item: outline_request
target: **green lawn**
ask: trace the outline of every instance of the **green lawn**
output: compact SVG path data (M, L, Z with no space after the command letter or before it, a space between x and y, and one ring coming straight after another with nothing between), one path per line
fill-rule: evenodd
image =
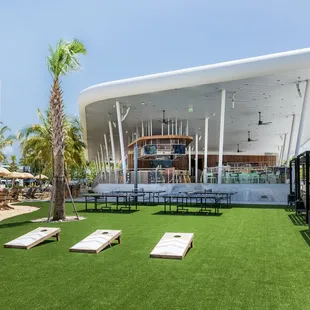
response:
M48 225L61 228L61 240L48 242L29 250L8 249L0 248L0 309L174 309L310 309L310 247L305 240L307 227L283 207L261 206L236 206L231 209L222 210L222 216L157 215L162 207L140 207L140 211L131 214L119 213L85 213L83 204L78 204L80 214L88 218L84 221ZM195 232L194 247L183 260L149 259L149 253L164 233L169 231L182 232ZM97 229L121 229L123 233L123 243L107 249L97 255L92 254L70 253L67 249ZM9 219L0 223L0 243L3 244L41 225L29 223L30 219L46 216L48 205L41 202L39 211ZM70 204L66 208L71 211Z

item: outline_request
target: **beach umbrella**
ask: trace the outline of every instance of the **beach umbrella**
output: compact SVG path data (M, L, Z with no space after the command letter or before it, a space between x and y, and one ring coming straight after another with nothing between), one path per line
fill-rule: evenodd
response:
M33 178L38 179L44 180L45 179L50 179L48 177L42 174L41 175L37 175Z
M16 178L20 179L23 179L24 177L23 173L17 172L10 172L10 173L4 176L5 178L12 179L18 179Z
M5 176L11 173L10 172L10 171L5 168L1 167L0 168L0 176Z
M31 179L35 177L30 173L23 173L24 179Z

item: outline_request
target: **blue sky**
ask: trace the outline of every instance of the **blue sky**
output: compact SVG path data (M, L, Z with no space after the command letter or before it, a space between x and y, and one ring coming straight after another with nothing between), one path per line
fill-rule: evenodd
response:
M77 98L81 90L96 83L141 75L230 60L301 48L310 47L310 20L308 16L310 9L310 2L306 0L287 1L273 0L250 1L242 0L220 0L216 1L196 0L158 0L154 1L142 0L121 1L91 0L56 0L52 1L32 0L0 1L0 79L2 83L2 106L0 119L15 132L26 125L37 122L37 108L45 109L48 103L51 80L46 64L49 43L53 45L61 38L68 39L76 37L86 45L89 54L81 59L83 69L63 79L64 98L67 112L71 114L78 114ZM18 154L19 150L17 144L11 152Z

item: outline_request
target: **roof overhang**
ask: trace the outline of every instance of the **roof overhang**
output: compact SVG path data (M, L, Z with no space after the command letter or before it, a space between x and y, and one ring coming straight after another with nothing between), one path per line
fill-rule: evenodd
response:
M298 96L295 83L310 78L310 48L304 49L269 55L185 69L110 82L94 85L82 91L79 97L79 105L81 120L84 130L84 136L86 143L90 140L88 136L90 120L87 120L86 111L89 107L89 117L95 117L98 111L103 114L116 114L112 108L113 102L118 101L127 105L139 107L144 97L147 101L151 96L154 101L167 98L167 94L176 101L170 100L170 104L181 105L175 102L180 99L180 93L184 95L186 90L186 97L188 101L192 93L192 98L198 97L199 92L210 93L213 103L208 103L212 109L216 101L220 107L219 95L214 94L224 88L231 93L240 91L240 85L249 85L251 86L240 95L240 102L243 101L243 109L247 108L246 103L256 97L257 111L263 109L266 102L263 94L270 93L270 105L282 104L281 108L286 117L293 113L300 114L302 100ZM290 121L288 119L285 124L283 123L275 134L280 135L289 130ZM102 132L108 132L106 124L97 129ZM180 90L179 94L175 94L170 90ZM238 114L233 117L238 124ZM153 113L157 119L158 114L154 109ZM103 115L102 122L106 122L107 118ZM308 140L309 136L304 136L303 141ZM90 133L95 134L93 126ZM277 122L276 118L269 120ZM305 90L302 84L301 91ZM254 113L248 119L254 117ZM200 113L200 117L206 117ZM137 118L141 120L141 114ZM268 147L265 151L271 151ZM241 116L240 122L244 121ZM268 117L272 117L271 113ZM185 116L180 117L185 119Z

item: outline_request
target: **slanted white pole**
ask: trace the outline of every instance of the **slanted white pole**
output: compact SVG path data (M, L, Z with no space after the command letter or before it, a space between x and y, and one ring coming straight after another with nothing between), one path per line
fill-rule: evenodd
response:
M161 134L164 135L164 123L162 123L161 126Z
M218 184L221 184L222 182L223 161L223 153L224 135L225 115L226 94L226 90L224 88L221 93L221 105L220 124L220 129L219 148L219 153L218 172Z
M204 150L204 183L207 183L207 170L208 164L207 166L208 160L208 120L210 119L206 118L205 119L205 133Z
M196 134L195 139L195 183L198 183L198 145L199 139L198 134Z
M183 135L183 122L181 119L180 124L180 130L179 134L182 135Z
M141 132L141 136L144 137L144 124L142 120Z
M125 155L124 140L122 124L121 117L120 108L120 104L117 100L116 102L116 109L117 115L118 127L120 143L121 159L122 163L123 177L123 183L126 184L126 162Z
M118 183L118 173L116 165L116 159L115 150L114 139L113 132L112 123L113 122L109 121L109 126L110 136L111 144L112 156L114 169L115 179L115 183Z
M188 167L189 175L191 175L191 147L189 143L188 148Z
M292 117L292 121L291 125L289 141L288 146L288 148L286 162L286 167L289 167L290 157L291 150L292 144L292 138L294 129L295 121L295 114L293 114Z
M105 148L106 157L107 165L109 173L108 172L109 178L109 184L110 182L110 172L111 174L110 161L109 152L107 138L106 134L104 134Z
M189 134L189 122L187 119L186 128L186 136L190 135Z
M105 180L106 178L106 173L107 175L105 160L104 162L104 157L102 144L100 144L101 159L102 165L103 165L104 175Z
M177 119L176 117L175 120L175 135L179 134L178 133L178 127L177 122L178 124Z
M167 124L168 128L168 135L170 135L170 122L168 118L168 126Z
M140 138L139 137L139 129L137 125L136 127L136 139Z
M102 168L102 163L100 157L100 153L101 152L97 151L97 155L99 167L99 172L101 173L103 169Z
M154 135L153 134L152 128L153 130L152 125L152 118L150 121L150 136Z
M307 79L306 84L305 91L302 109L300 119L298 132L296 144L295 153L295 157L299 155L300 149L301 140L303 132L306 114L307 114L307 110L309 101L309 96L310 90L308 81Z
M283 160L286 146L286 143L287 133L284 134L284 139L283 144L282 153L281 157L280 166L283 164Z

